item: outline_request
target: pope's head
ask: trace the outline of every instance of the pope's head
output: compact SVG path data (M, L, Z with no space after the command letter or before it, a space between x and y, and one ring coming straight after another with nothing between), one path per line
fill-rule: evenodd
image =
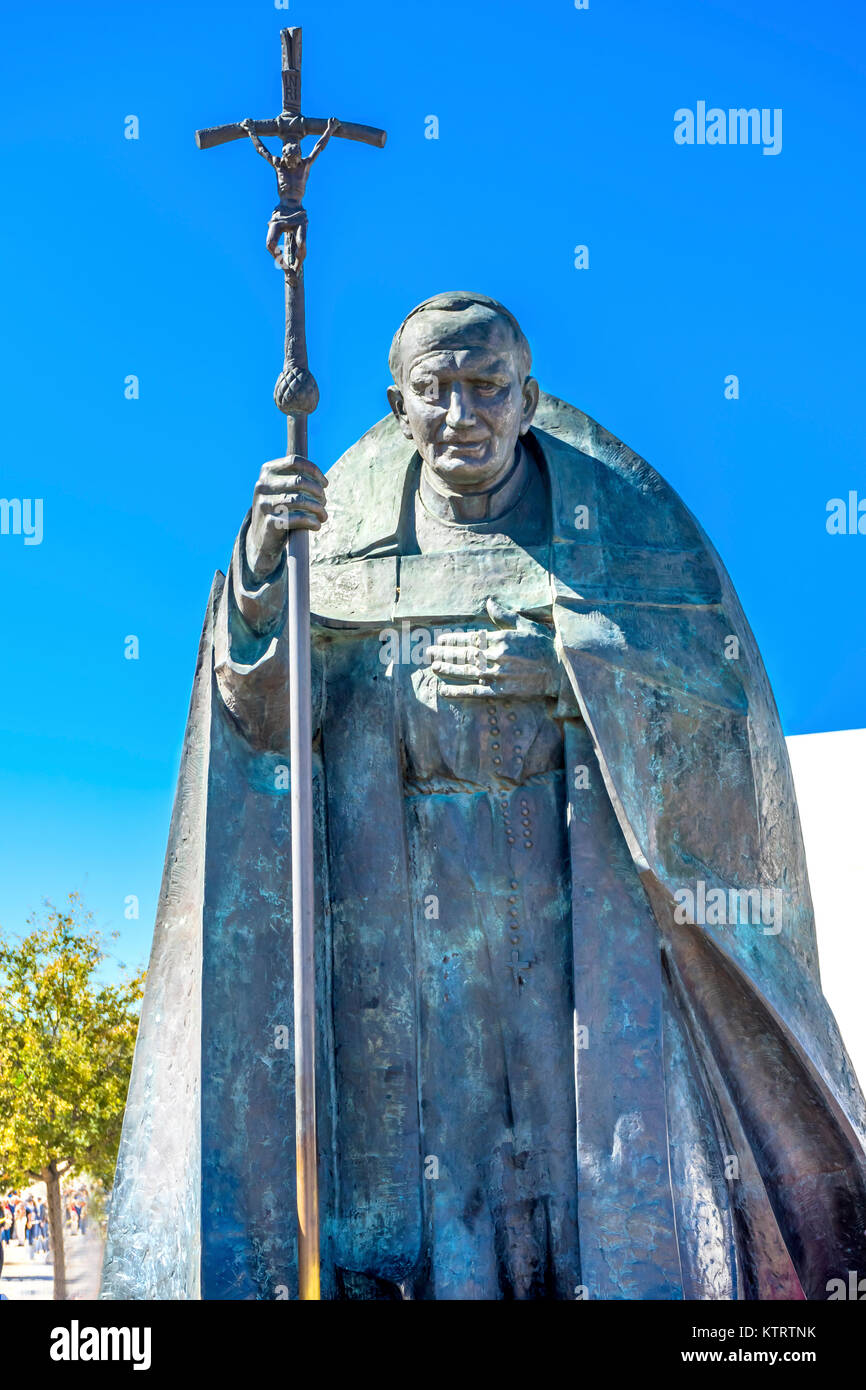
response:
M425 301L408 315L394 337L389 362L395 385L388 389L389 402L405 436L413 440L425 464L450 491L477 492L493 487L511 468L518 437L529 430L538 400L538 385L530 375L531 352L516 319L498 302L479 294L452 292Z

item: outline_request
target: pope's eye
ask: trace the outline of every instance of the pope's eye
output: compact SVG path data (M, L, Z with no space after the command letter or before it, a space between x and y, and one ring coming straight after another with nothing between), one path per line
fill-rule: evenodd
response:
M416 395L429 402L435 402L439 396L439 385L438 380L434 377L413 378L411 385Z
M495 394L499 391L500 387L499 383L487 380L480 380L475 383L475 389L479 394L488 396Z

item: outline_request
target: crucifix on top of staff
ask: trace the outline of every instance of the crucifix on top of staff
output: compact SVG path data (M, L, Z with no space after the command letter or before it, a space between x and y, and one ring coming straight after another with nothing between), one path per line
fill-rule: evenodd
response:
M291 510L287 510L291 802L296 1148L299 1298L306 1301L320 1298L315 1080L315 1017L313 837L309 574L309 530L293 527ZM285 347L283 367L274 390L275 403L287 418L288 487L302 492L312 468L307 458L307 419L318 403L318 387L307 363L303 265L306 252L307 214L302 202L311 165L333 135L383 148L387 132L376 128L301 115L301 28L281 30L283 109L277 118L245 121L196 131L196 143L201 150L248 136L277 173L279 200L268 224L267 246L285 277ZM301 155L301 140L311 133L321 136L308 156ZM279 157L265 146L261 137L279 136L283 147Z
M249 117L239 124L248 133L257 152L271 164L276 174L279 200L269 220L266 244L277 266L293 277L297 277L306 254L306 237L307 215L302 203L310 168L341 124L333 116L308 156L303 156L299 140L284 140L281 154L275 154L266 147L256 132L255 122ZM285 237L285 249L281 252L280 241Z

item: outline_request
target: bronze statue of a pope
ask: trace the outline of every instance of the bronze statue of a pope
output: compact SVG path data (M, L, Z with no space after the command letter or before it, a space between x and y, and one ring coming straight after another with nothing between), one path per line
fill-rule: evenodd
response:
M395 333L388 412L325 474L297 454L264 465L225 576L217 575L203 635L115 1195L105 1283L111 1297L292 1298L295 1263L288 740L287 528L313 532L311 579L319 1154L323 1297L335 1299L827 1299L831 1282L866 1266L864 1103L820 984L805 859L784 737L760 654L724 567L700 525L656 470L582 412L538 389L526 336L506 307L482 294L452 291L418 305ZM159 1170L165 1202L145 1217L143 1192ZM146 1228L149 1260L131 1257Z

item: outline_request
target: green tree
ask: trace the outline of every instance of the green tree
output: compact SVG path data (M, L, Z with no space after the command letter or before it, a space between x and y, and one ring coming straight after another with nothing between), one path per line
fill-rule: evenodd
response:
M134 1049L145 972L122 976L120 983L103 984L95 977L106 954L101 934L95 930L76 893L62 909L47 903L43 916L29 919L30 933L14 943L0 933L0 1174L17 1185L41 1178L47 1185L55 1299L66 1298L61 1180L74 1166L83 1167L108 1186L112 1181Z

